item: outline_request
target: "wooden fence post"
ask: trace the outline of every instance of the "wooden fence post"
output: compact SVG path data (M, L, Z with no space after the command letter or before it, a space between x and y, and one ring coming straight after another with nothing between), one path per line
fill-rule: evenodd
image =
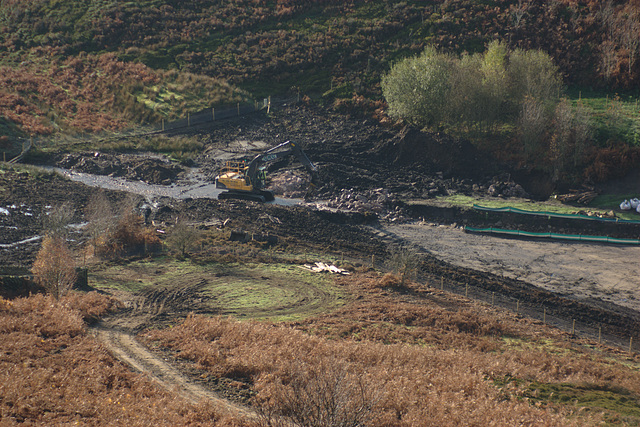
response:
M215 118L215 108L212 108L212 113L213 121L217 120Z
M546 307L544 307L543 310L543 324L546 324Z
M269 96L268 99L267 111L268 115L270 113L271 101L271 96Z
M187 116L188 122L188 127L190 127L190 113L188 113L188 118Z

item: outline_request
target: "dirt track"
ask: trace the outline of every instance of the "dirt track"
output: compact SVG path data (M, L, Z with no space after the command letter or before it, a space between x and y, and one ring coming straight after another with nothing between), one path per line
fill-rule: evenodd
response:
M94 335L121 361L127 364L133 369L146 374L168 391L177 393L192 404L198 404L205 400L213 404L220 413L247 418L256 418L256 414L245 407L233 403L219 396L188 378L171 365L163 360L143 346L130 334L119 330L108 324L103 323L93 328Z
M486 292L509 296L511 292L539 307L544 303L550 314L566 315L558 325L567 330L575 317L587 325L608 324L613 335L624 336L636 324L640 303L638 287L640 248L512 240L469 234L449 225L433 225L421 222L400 224L383 222L378 226L387 233L426 249L434 258L426 261L428 273L433 281L445 277L454 282L473 282ZM232 125L213 130L200 164L204 176L212 177L220 160L272 146L286 138L303 142L310 157L319 162L325 181L320 195L331 196L346 188L355 195L384 186L397 197L431 197L449 192L469 192L471 188L486 188L488 183L482 176L482 171L471 171L465 176L478 177L477 184L451 176L473 163L475 154L461 143L446 153L450 141L434 138L426 141L414 132L404 132L396 137L391 130L380 132L370 124L344 121L337 123L318 117L315 111L296 110L297 117L279 117L279 122L259 121L242 124L243 131ZM211 402L223 412L250 417L256 416L237 401L246 403L250 397L247 390L216 383L210 379L201 380L192 366L181 365L175 355L162 355L146 348L135 339L133 331L177 322L190 312L258 317L269 313L244 307L240 309L210 305L211 299L222 300L222 296L204 293L203 288L215 277L183 275L169 286L159 280L169 273L154 266L153 285L139 292L121 294L127 308L95 329L96 336L121 360L194 403L204 399ZM335 254L345 254L367 266L372 255L383 261L388 254L387 242L376 238L366 226L373 219L362 214L331 213L302 206L257 205L252 203L200 199L195 196L181 199L159 197L154 218L160 224L185 213L192 223L226 223L228 228L277 236L287 247ZM0 175L0 207L6 206L9 213L0 215L1 243L8 244L41 233L41 221L52 204L69 201L75 209L75 222L82 222L82 211L93 189L82 184L49 177L32 177L24 173ZM294 292L300 298L294 304L268 306L273 315L328 309L336 304L336 297L318 289L267 280L260 271L254 273L274 289ZM39 244L34 243L1 250L0 261L25 265L32 261ZM417 146L422 146L424 157L440 150L443 162L414 165L409 154ZM127 197L122 193L108 192L110 198L117 202ZM123 278L144 277L140 271L127 271ZM395 213L399 205L391 203L384 208ZM597 300L613 303L602 310ZM154 181L166 184L164 175ZM635 310L631 315L620 306ZM529 283L550 292L538 291ZM553 300L556 294L567 298Z

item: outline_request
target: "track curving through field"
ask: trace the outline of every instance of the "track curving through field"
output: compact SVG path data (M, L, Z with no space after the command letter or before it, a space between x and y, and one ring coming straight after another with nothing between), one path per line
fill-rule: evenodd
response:
M191 380L177 369L139 343L133 335L109 324L103 322L92 328L93 333L108 349L117 359L128 365L134 370L145 374L167 391L178 394L182 398L194 405L205 401L211 404L223 415L230 415L247 419L257 419L257 414L248 408L229 401Z

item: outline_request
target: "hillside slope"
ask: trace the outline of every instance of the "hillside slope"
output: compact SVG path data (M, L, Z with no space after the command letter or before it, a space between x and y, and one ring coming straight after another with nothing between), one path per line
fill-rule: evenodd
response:
M132 122L186 114L187 110L234 98L228 89L220 89L215 96L203 94L203 86L224 86L227 81L260 97L296 87L305 92L347 99L357 94L378 98L380 77L396 60L422 51L427 44L454 53L481 51L490 40L506 40L511 46L547 51L561 68L567 83L623 89L638 85L638 69L632 45L625 45L624 16L634 17L635 11L613 6L607 19L599 1L555 1L548 4L513 1L474 2L470 0L418 2L401 2L386 0L345 2L240 0L224 2L201 0L186 3L164 0L144 2L74 1L33 0L26 2L7 1L0 3L0 75L4 76L0 92L0 131L6 135L17 128L27 134L53 132L62 122L72 129L92 131L122 126L121 120ZM172 86L176 81L193 80L184 73L197 75L198 83ZM96 118L90 126L84 116ZM163 72L177 69L178 75ZM220 80L202 80L206 76ZM100 65L106 61L112 68Z

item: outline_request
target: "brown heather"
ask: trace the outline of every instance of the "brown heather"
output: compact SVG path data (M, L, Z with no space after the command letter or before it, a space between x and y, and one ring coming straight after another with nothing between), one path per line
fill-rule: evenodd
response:
M631 392L631 398L640 394L640 373L618 361L613 353L587 352L568 340L565 334L531 321L411 282L400 290L393 287L394 281L367 274L356 274L336 281L354 298L338 311L302 321L279 324L192 315L174 328L147 331L141 335L146 341L173 349L179 358L190 360L211 375L248 383L256 394L254 404L274 426L283 425L282 418L304 425L433 426L496 426L597 425L604 419L596 410L584 411L573 405L562 406L531 401L525 387L531 382L585 384ZM160 390L143 376L134 373L118 362L88 333L83 319L94 320L118 305L116 301L94 293L72 293L58 300L40 295L9 301L0 299L0 426L25 422L38 425L66 425L74 423L97 425L249 425L244 420L220 419L209 405L190 406L176 395ZM329 416L333 423L315 424L310 423Z
M333 394L349 395L348 403L356 407L359 390L370 399L372 406L366 425L376 426L523 425L582 425L597 424L601 418L595 412L572 414L570 408L531 404L523 395L523 386L533 381L544 383L571 383L621 387L640 394L640 374L598 356L561 344L562 333L509 314L500 313L462 298L449 297L457 307L445 309L424 298L417 302L391 303L399 297L379 288L380 282L372 277L341 279L342 286L360 290L358 298L340 310L320 317L286 325L252 321L240 322L230 318L211 318L193 315L177 327L146 332L145 338L177 351L178 357L192 361L211 374L250 382L257 393L256 402L265 412L287 416L302 410L314 404L310 396L305 403L298 397L318 388L317 379L324 372L336 384L345 384ZM517 338L522 344L509 349L502 336ZM558 339L553 352L543 350L545 341ZM413 295L419 295L419 287L413 284ZM431 291L434 300L440 291ZM520 382L504 381L516 377Z
M9 301L0 299L0 426L8 426L20 423L48 426L77 424L102 426L125 425L131 426L226 425L238 425L231 421L220 420L209 405L192 406L170 393L164 392L143 376L133 373L124 365L118 362L88 333L82 320L87 314L100 315L114 303L96 294L80 295L71 294L57 302L53 298L40 295ZM82 314L76 306L85 307Z

